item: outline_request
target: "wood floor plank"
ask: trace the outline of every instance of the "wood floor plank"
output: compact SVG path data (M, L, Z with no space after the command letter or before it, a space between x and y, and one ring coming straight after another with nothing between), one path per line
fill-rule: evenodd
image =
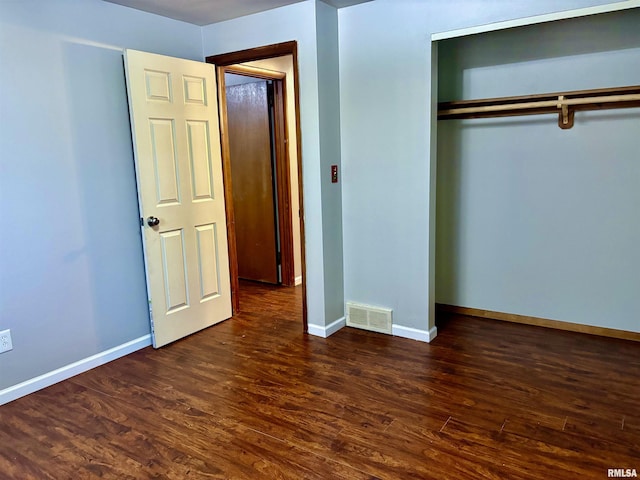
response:
M640 352L638 343L461 316L442 317L437 338L429 344L345 327L327 340L302 334L301 288L279 288L242 281L242 314L159 350L147 348L53 386L0 407L0 477L10 479L183 479L188 478L253 479L454 479L473 478L524 480L558 478L606 479L606 468L635 468L640 471Z

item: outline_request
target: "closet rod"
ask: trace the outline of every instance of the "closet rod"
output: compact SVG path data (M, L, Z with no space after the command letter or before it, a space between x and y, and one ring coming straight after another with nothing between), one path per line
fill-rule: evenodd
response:
M640 86L575 91L535 95L450 102L439 103L438 119L486 118L519 115L550 114L559 114L559 126L564 129L572 128L575 111L640 107Z
M515 104L493 105L474 107L467 107L448 109L439 111L439 115L445 116L460 115L471 113L494 112L524 109L534 109L544 107L551 107L557 110L563 105L571 106L580 105L587 105L597 103L611 103L640 101L640 94L634 95L627 95L605 96L599 97L570 99L564 98L561 94L557 100L526 102Z

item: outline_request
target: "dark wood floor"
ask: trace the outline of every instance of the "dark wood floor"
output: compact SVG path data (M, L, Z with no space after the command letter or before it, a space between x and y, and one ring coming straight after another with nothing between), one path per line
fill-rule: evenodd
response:
M327 340L301 334L300 289L271 289L243 283L244 312L233 319L159 350L148 348L24 398L0 407L0 479L166 478L309 479L480 479L605 479L609 468L640 468L640 344L460 316L441 325L438 338L430 344L345 328Z

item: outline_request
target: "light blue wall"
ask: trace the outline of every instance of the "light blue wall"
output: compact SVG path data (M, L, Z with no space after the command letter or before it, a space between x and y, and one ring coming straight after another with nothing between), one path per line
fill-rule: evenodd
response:
M430 135L431 123L431 34L466 27L606 3L595 0L552 0L492 1L460 0L444 2L409 0L375 0L377 1L339 10L341 125L343 180L343 221L345 300L388 307L394 309L394 323L427 331L434 321L429 311L434 299L428 290L434 266L429 260L430 225L429 208L434 196Z
M0 390L150 333L149 329L130 131L121 51L125 47L201 60L200 28L96 0L0 1L0 114L2 126L0 133L0 330L11 328L14 350L0 355Z
M321 126L337 120L335 99L327 98L330 92L335 94L336 57L334 36L337 32L331 7L314 0L307 0L293 5L208 26L203 28L203 43L205 56L295 40L298 44L303 183L305 220L307 303L309 324L321 327L328 325L342 316L344 298L341 294L342 252L338 250L327 252L324 247L331 248L341 243L339 190L322 182L323 175L329 177L325 167L332 163L339 163L339 151L333 142L339 143L339 137L333 126L325 130ZM319 82L326 79L329 83L320 87ZM322 33L329 33L329 38L322 37ZM320 73L320 67L329 69ZM330 218L334 213L339 219Z
M338 15L336 9L322 2L317 2L316 18L318 55L318 86L320 129L320 151L322 198L322 211L325 299L325 317L328 324L344 316L343 244L342 225L341 159L340 142L340 106L339 71ZM331 165L338 165L338 183L331 183Z
M640 155L640 109L634 109L576 113L574 128L564 131L557 127L557 116L516 117L499 119L439 122L437 256L436 301L449 304L640 332ZM442 100L480 98L631 85L640 85L640 9L632 10L440 42L440 92Z

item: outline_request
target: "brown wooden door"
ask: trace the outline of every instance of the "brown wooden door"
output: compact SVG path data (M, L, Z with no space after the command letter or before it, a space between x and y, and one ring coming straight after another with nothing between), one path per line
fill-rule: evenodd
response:
M271 134L267 82L262 81L226 87L228 129L231 165L232 189L238 259L238 277L245 279L273 283L278 283L277 245Z

